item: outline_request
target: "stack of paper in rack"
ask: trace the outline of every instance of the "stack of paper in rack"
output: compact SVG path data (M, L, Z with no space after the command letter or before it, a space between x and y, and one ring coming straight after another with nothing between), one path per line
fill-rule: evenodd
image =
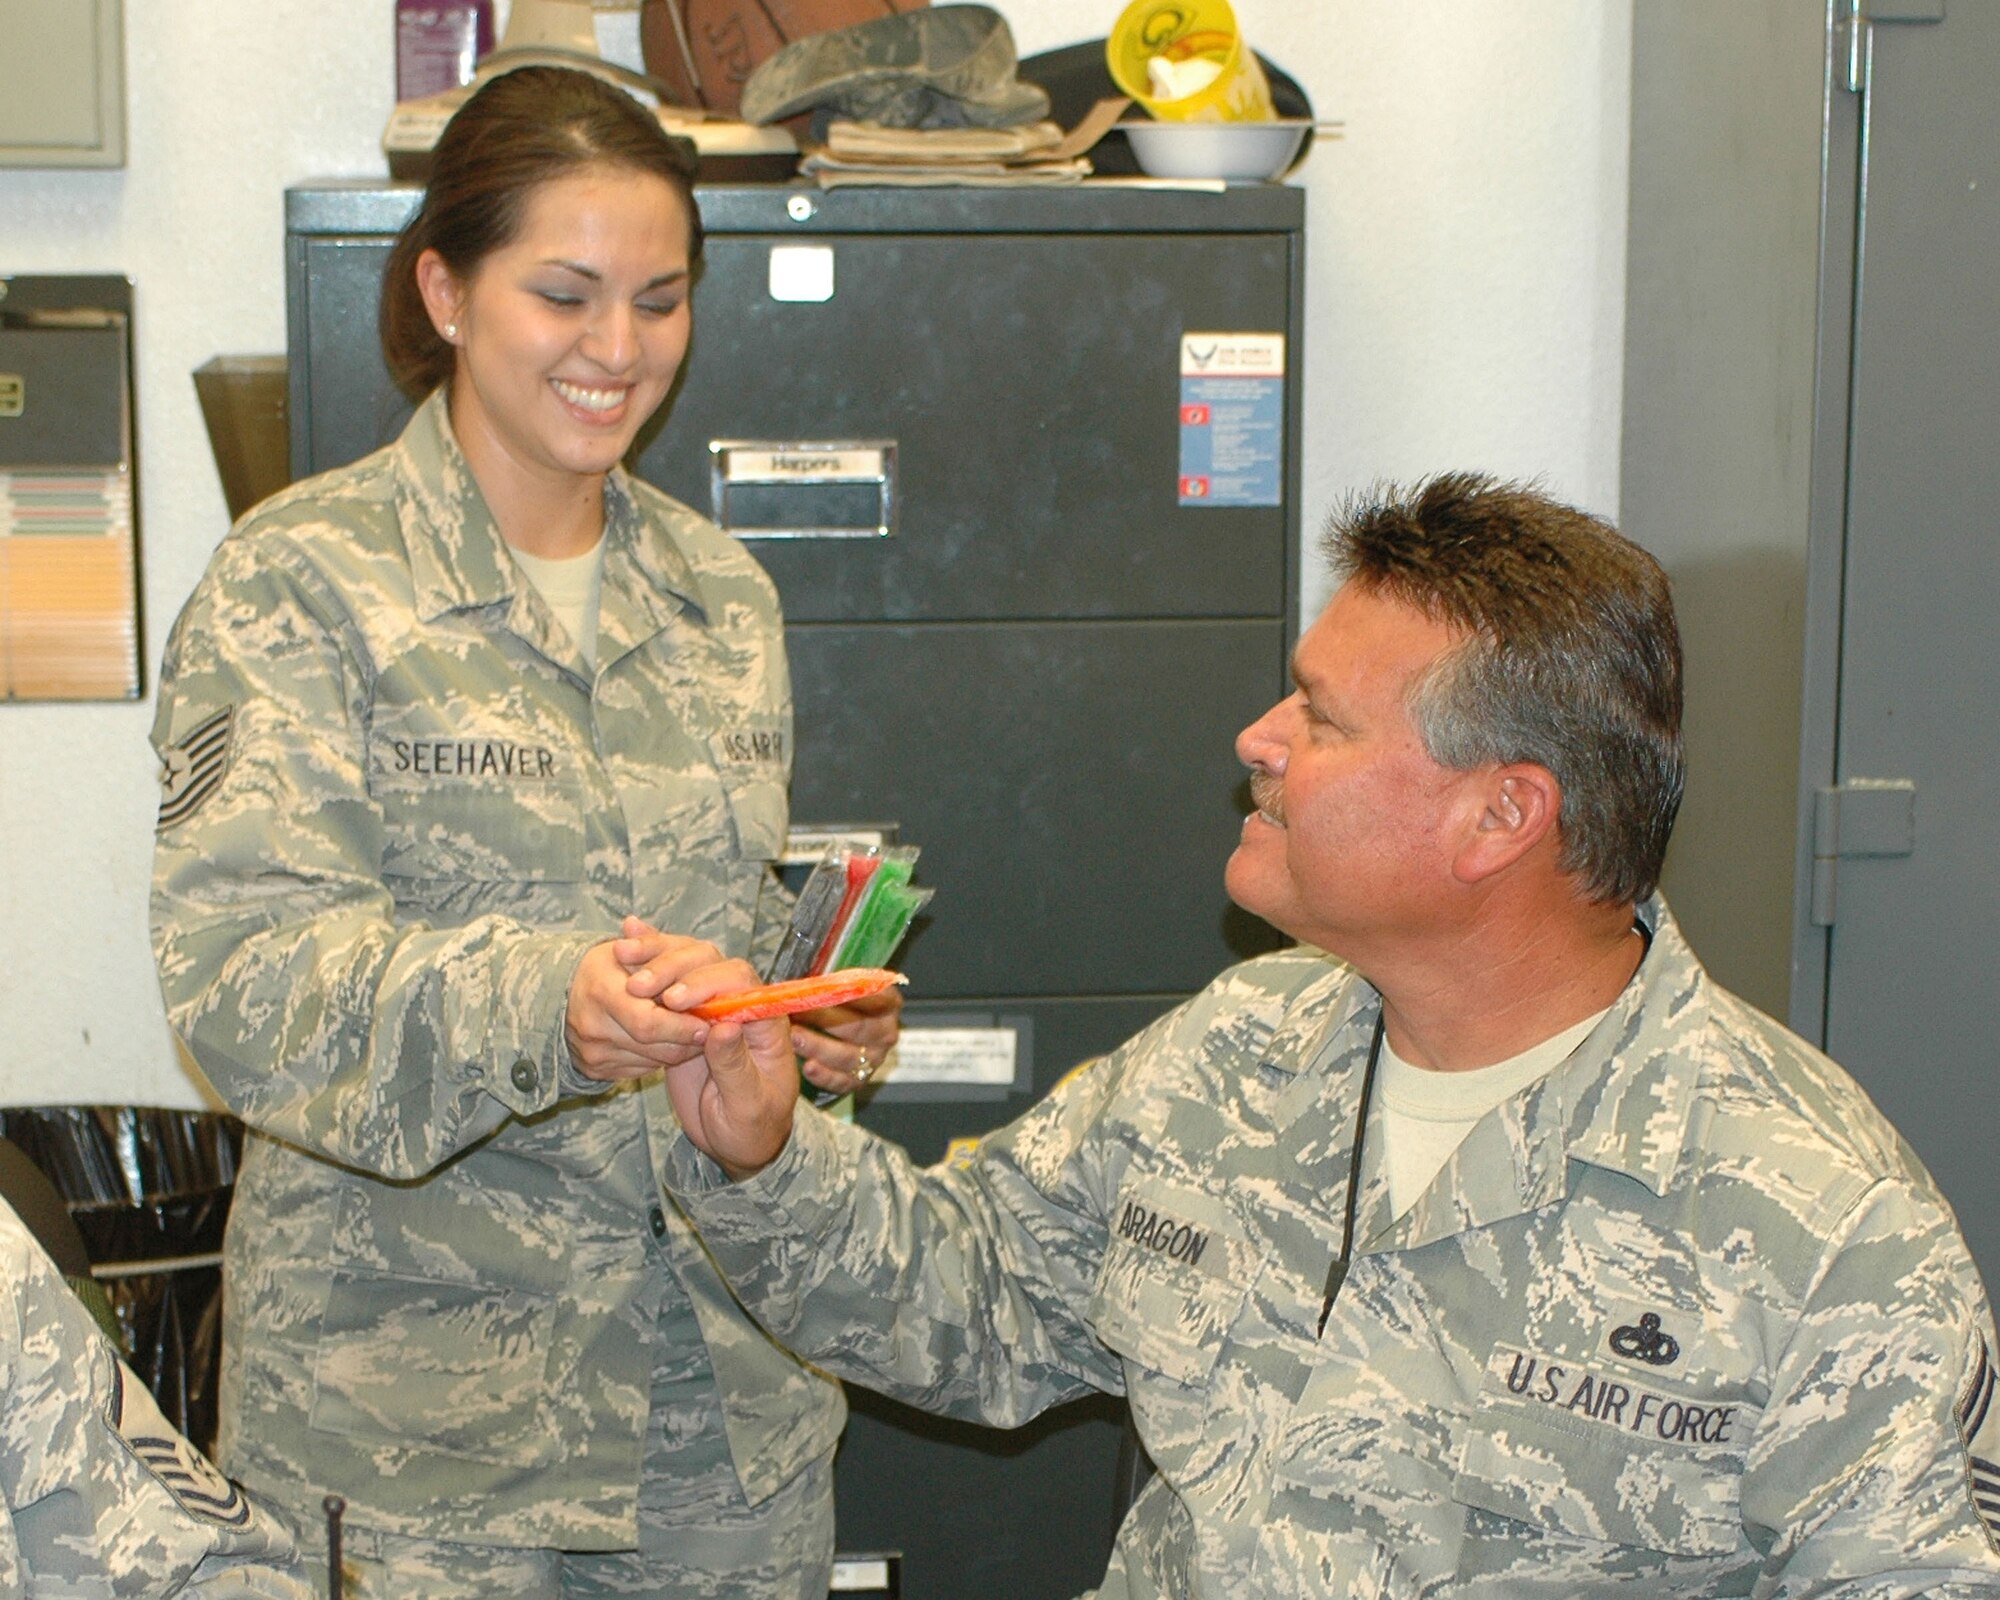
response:
M998 186L1071 184L1091 175L1092 167L1085 154L1109 128L1126 102L1105 102L1066 136L1055 123L1046 121L1010 128L975 127L900 129L869 122L838 120L829 123L824 143L808 146L800 171L815 177L823 187L864 184L915 186L964 185Z

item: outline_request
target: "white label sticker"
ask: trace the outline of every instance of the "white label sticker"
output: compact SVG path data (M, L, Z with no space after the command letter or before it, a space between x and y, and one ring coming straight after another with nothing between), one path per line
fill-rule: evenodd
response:
M834 296L835 269L833 248L823 245L772 246L769 257L769 293L773 300L791 303L824 303Z
M833 845L842 844L857 852L883 848L889 842L890 828L878 826L827 827L795 826L789 830L780 864L785 866L816 865Z
M977 1028L905 1027L900 1035L892 1081L904 1085L924 1083L1010 1087L1016 1082L1019 1032L1011 1027Z
M392 112L383 137L383 148L387 153L428 152L435 147L455 107L430 99L399 103Z
M1181 377L1282 377L1285 372L1285 335L1277 333L1185 333L1181 342Z
M885 452L880 449L731 449L726 453L725 480L734 483L808 482L812 483L845 482L881 483L885 476Z
M836 1593L887 1591L890 1580L889 1562L883 1558L836 1558L833 1568L830 1591Z

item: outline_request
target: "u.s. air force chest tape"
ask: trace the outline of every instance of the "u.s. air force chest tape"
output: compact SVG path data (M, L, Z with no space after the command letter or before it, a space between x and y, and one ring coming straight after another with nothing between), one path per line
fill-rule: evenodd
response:
M1149 1176L1121 1191L1111 1214L1110 1233L1088 1316L1103 1343L1139 1366L1186 1384L1196 1383L1212 1370L1263 1257L1228 1204L1194 1187Z
M1721 1555L1742 1542L1739 1498L1745 1456L1764 1414L1742 1385L1719 1372L1708 1357L1699 1316L1669 1306L1613 1305L1604 1308L1597 1327L1571 1343L1495 1343L1489 1352L1454 1480L1454 1497L1462 1503L1578 1537L1683 1554Z
M712 738L711 745L719 764L754 770L758 768L772 769L784 767L788 759L787 736L784 728L774 725L747 725L721 731Z
M783 854L788 822L789 732L782 722L769 717L745 716L714 732L708 740L710 754L726 790L742 856L750 860L775 861Z

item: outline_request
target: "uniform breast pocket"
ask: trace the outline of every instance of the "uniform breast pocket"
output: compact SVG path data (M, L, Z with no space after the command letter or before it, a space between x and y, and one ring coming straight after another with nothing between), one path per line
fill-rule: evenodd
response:
M363 1440L393 1442L495 1464L524 1468L546 1463L557 1448L556 1430L545 1411L549 1356L556 1311L554 1298L510 1289L338 1269L332 1278L314 1363L310 1426Z
M788 765L784 756L786 733L775 723L767 728L747 727L716 734L710 740L711 753L723 785L741 859L768 864L783 854L788 820Z
M572 884L585 877L585 835L579 795L574 782L554 778L511 785L440 781L430 784L381 783L375 792L384 823L382 869L387 878L469 884Z
M1722 1558L1750 1552L1740 1524L1740 1487L1747 1446L1762 1413L1753 1404L1693 1395L1599 1363L1502 1348L1494 1353L1459 1454L1452 1493L1460 1504L1507 1520L1478 1529L1491 1540L1550 1539L1685 1557Z
M1088 1319L1107 1346L1138 1367L1184 1386L1200 1386L1214 1366L1261 1264L1261 1256L1229 1206L1195 1187L1149 1178L1120 1193L1113 1215L1110 1239L1093 1293Z

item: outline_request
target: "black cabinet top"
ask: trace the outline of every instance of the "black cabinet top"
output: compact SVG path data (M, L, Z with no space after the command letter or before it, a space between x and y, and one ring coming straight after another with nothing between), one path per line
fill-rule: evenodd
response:
M1303 232L1304 190L1281 184L1233 184L1222 192L1161 189L1116 179L1069 186L1021 189L856 187L827 191L799 184L701 185L697 191L706 230L711 233L795 233L802 237L828 233ZM286 227L292 235L395 234L415 209L422 187L372 178L315 180L286 190Z

